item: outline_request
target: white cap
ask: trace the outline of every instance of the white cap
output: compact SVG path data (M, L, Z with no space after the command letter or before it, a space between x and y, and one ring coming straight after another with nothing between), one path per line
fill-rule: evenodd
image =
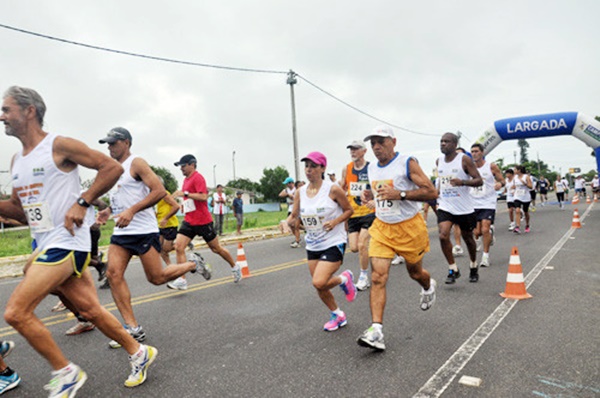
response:
M395 138L393 131L390 127L386 126L377 126L371 133L371 134L364 138L364 142L369 140L373 137L384 137Z

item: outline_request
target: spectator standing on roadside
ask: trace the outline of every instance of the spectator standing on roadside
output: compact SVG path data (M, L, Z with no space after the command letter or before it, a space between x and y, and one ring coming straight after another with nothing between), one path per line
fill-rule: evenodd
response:
M234 199L232 204L234 215L236 219L237 229L236 231L237 235L241 235L241 228L243 224L243 205L242 192L237 190L236 194L236 198Z
M223 235L223 224L224 216L226 212L226 201L227 199L225 194L223 191L223 186L219 183L216 188L216 192L212 195L213 197L213 214L214 218L215 230L219 236Z

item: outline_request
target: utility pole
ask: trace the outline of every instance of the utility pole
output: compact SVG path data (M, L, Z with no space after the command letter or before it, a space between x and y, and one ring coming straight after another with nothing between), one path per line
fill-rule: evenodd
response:
M290 85L291 104L292 116L293 147L294 153L295 181L299 181L299 163L298 148L297 137L296 120L295 103L294 90L294 86L297 82L296 75L294 71L290 69L286 83Z
M215 163L213 166L213 186L216 190L216 184L217 186L216 179L216 172L215 170L217 166Z
M539 157L539 150L537 153L537 157L538 173L538 178L541 178L541 169Z
M235 165L235 156L236 152L237 151L233 150L232 158L233 166L233 178L234 182L236 180Z

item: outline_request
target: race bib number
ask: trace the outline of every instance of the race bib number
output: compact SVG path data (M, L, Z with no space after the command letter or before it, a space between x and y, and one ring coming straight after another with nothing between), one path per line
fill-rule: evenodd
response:
M479 197L484 197L486 193L486 186L484 185L477 187L472 187L471 190L471 195L474 197L481 198Z
M515 190L515 196L520 197L526 196L526 195L528 192L528 190L524 188L519 188Z
M32 233L38 233L50 231L54 227L49 210L48 205L45 201L40 203L36 203L23 205L24 210L27 217L29 226Z
M351 182L349 186L349 192L351 196L360 197L362 193L366 188L367 184L367 182Z
M183 202L183 210L185 214L196 210L196 208L195 203L193 199L185 199Z
M452 186L450 182L455 176L452 175L448 176L439 176L438 178L440 182L440 196L444 198L457 197L459 196L458 187Z
M376 199L376 214L379 216L396 216L401 214L400 204L400 200L386 200Z
M312 233L319 233L323 231L323 225L322 221L320 217L316 215L306 215L302 216L302 221L305 228L307 232Z

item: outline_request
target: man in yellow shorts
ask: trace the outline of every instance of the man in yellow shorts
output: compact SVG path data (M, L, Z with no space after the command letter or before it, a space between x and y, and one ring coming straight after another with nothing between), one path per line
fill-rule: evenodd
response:
M372 324L356 341L359 345L381 351L385 349L382 329L383 315L386 302L386 288L391 262L396 254L404 257L407 270L411 278L422 286L420 305L422 310L429 310L436 299L435 291L436 283L422 266L422 259L425 253L429 251L429 239L426 224L420 214L420 202L437 199L437 192L433 184L420 167L416 159L410 156L402 155L395 151L396 139L391 128L383 126L376 129L363 140L370 141L372 149L378 161L369 164L368 171L371 189L364 191L363 197L364 201L373 201L376 209L376 218L369 230L371 237L369 249L372 271L372 287L370 297Z

